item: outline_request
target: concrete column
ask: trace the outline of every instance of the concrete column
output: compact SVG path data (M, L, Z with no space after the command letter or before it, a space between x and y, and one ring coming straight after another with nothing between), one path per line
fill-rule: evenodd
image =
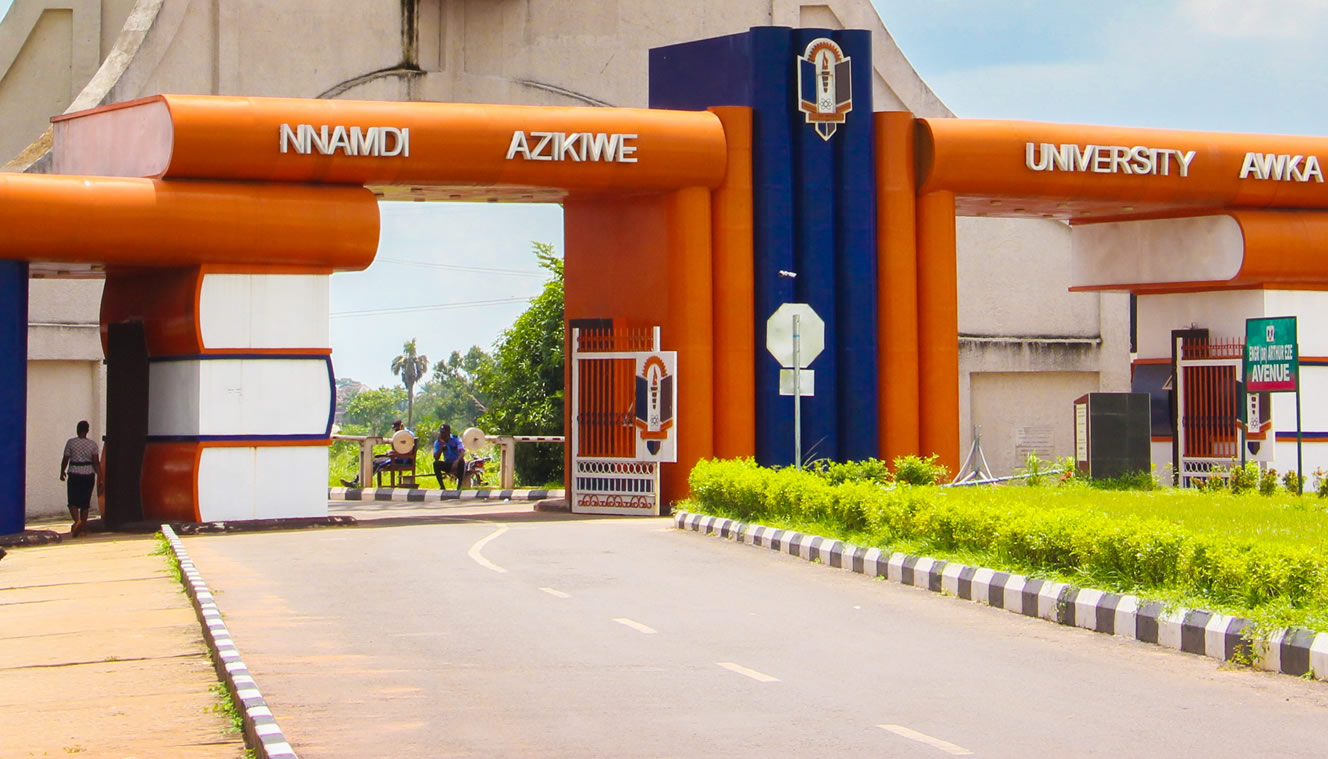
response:
M912 113L897 111L876 113L877 210L878 282L878 329L879 457L887 462L904 455L930 453L919 448L919 384L918 263L914 140L915 120Z
M955 473L960 465L958 324L957 315L957 273L954 193L939 191L920 196L917 203L919 392L919 441L922 455L939 454L939 462Z
M0 431L0 536L21 532L25 529L27 378L28 291L29 279L27 261L0 261L0 419L6 428Z

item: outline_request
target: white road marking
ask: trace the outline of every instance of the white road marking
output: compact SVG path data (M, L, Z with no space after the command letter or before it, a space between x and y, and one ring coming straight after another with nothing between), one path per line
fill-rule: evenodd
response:
M902 737L928 745L949 754L958 756L963 755L972 755L973 752L960 746L899 725L887 725L883 724L876 726Z
M761 682L778 682L779 679L752 669L730 662L717 662L718 666Z
M490 541L504 533L509 529L507 526L500 526L495 532L478 541L468 550L467 555L473 560L481 566L499 573L506 573L508 570L494 564L481 555L480 550Z
M628 627L644 634L656 634L656 630L646 625L627 618L614 618L613 621Z
M550 595L560 598L569 598L570 594L548 587L541 587L540 590Z
M393 637L425 637L444 636L448 634L444 632L416 632L412 633L394 633L389 636Z

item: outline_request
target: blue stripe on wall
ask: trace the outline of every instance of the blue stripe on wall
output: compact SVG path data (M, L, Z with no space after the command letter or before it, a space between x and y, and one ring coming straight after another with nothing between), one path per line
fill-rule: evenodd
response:
M0 418L6 421L7 432L0 436L0 536L22 532L25 527L27 362L28 306L29 271L27 261L0 261ZM59 464L51 461L51 472Z
M650 52L650 107L700 110L713 105L739 105L753 108L753 187L756 351L756 459L764 465L787 465L793 460L793 399L778 395L779 365L766 350L764 323L780 305L789 302L809 302L826 323L826 349L810 367L816 372L816 396L803 400L803 452L828 459L861 458L877 455L875 175L871 90L872 78L870 32L754 27L746 33L655 49ZM822 139L797 109L797 58L817 36L834 39L851 59L854 99L853 111L828 142ZM779 270L796 271L796 281L780 277Z
M836 198L837 256L835 265L837 284L835 344L838 376L839 456L846 461L879 456L877 316L878 311L876 217L876 171L872 87L873 78L871 34L864 30L837 31L831 35L849 57L852 73L854 106L845 124L840 125L832 141L838 141Z
M792 464L794 455L792 398L779 396L779 365L765 347L765 323L779 305L796 300L794 281L780 276L780 270L795 271L795 207L794 140L790 115L795 89L792 32L784 27L753 28L753 57L748 67L753 80L753 193L755 281L754 294L757 348L755 382L756 459L763 465Z
M812 40L830 35L825 30L801 29L793 32L793 51L782 63L794 71L792 94L781 105L793 122L795 161L796 236L795 261L797 300L810 305L824 322L826 350L809 365L816 375L815 395L803 400L802 429L802 447L806 458L839 459L838 356L836 345L839 335L837 312L837 237L835 204L838 186L836 154L841 146L839 129L826 141L795 107L797 88L797 59ZM780 65L777 57L766 64L773 69Z

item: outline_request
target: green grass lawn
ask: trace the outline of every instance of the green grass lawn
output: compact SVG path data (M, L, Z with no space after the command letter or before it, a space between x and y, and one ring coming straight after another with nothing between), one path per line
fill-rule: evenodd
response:
M980 501L1011 503L1037 508L1069 508L1091 510L1105 515L1160 519L1196 533L1218 535L1251 542L1312 548L1328 553L1328 500L1309 494L1299 496L1284 493L1276 495L1208 493L1170 488L1148 491L1106 491L1073 486L1069 487L1011 487L994 489L966 488L962 496L957 493L960 489L947 489L959 497Z
M1295 625L1328 632L1328 500L1314 496L1208 493L1170 489L1147 491L1108 491L1077 484L1030 487L984 487L882 486L863 481L838 482L806 472L762 469L749 461L712 461L699 463L691 475L692 497L681 509L844 540L851 543L1061 581L1083 587L1133 594L1145 599L1241 616L1262 627Z

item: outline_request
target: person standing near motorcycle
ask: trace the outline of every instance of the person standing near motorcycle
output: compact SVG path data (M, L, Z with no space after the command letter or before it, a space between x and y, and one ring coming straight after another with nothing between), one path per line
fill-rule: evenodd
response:
M449 424L443 424L438 431L438 436L434 443L434 471L441 489L443 485L443 476L450 476L456 479L458 491L463 485L465 466L465 449L460 438L453 434Z

